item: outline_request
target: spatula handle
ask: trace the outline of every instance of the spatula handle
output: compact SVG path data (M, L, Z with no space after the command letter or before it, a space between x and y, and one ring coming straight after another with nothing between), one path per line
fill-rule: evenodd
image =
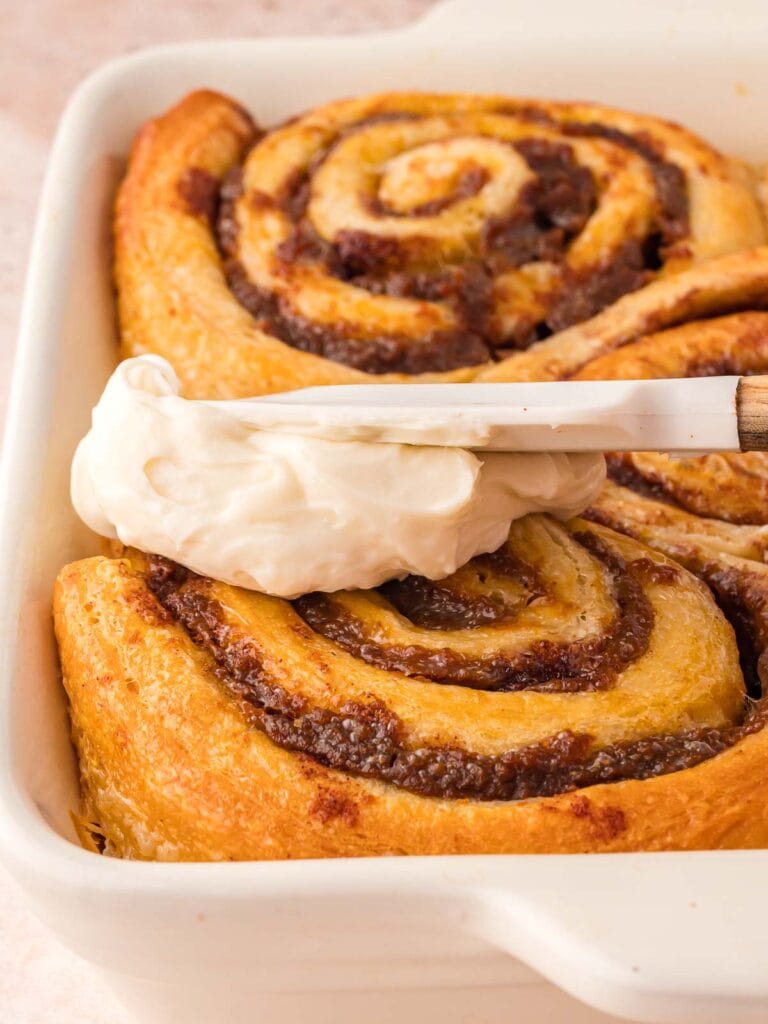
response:
M743 377L739 380L736 395L737 420L739 439L742 451L768 451L768 374L759 376Z

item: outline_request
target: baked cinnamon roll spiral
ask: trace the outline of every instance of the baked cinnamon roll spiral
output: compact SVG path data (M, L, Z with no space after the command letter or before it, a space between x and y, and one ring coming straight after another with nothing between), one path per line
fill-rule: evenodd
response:
M758 845L767 839L765 819L745 812L763 800L768 773L762 704L749 704L732 631L704 585L677 565L633 540L579 520L566 527L542 515L514 524L507 545L437 584L415 577L366 593L313 594L290 603L206 580L157 557L92 558L64 569L56 586L56 622L88 813L109 853L137 858L210 859L460 852L573 851Z
M234 397L325 383L420 379L467 380L488 363L589 317L649 281L699 261L764 241L765 231L749 173L679 126L599 106L468 95L388 94L328 104L263 134L236 103L212 92L197 92L140 131L120 190L115 223L117 283L124 354L154 351L171 360L189 397Z

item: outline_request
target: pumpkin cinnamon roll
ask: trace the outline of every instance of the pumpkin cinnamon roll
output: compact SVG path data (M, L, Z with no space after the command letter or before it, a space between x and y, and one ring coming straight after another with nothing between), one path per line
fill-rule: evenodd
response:
M565 525L538 514L514 523L507 544L437 583L413 576L372 591L311 594L290 603L214 582L158 557L92 558L64 568L56 585L56 626L81 768L87 821L106 853L134 858L207 860L391 854L545 852L759 846L768 841L765 795L768 778L768 740L763 703L750 698L734 634L705 584L677 564L629 537L579 519Z
M752 176L683 128L656 119L589 104L520 100L491 96L394 93L343 101L317 108L265 133L230 98L198 91L141 130L118 196L115 220L116 270L123 354L159 353L173 362L188 397L238 397L317 384L390 380L466 380L504 356L595 315L625 294L694 264L766 240Z

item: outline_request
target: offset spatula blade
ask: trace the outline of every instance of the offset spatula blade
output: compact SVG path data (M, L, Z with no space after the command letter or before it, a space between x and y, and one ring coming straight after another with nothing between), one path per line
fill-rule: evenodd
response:
M661 451L681 454L768 449L768 377L737 378L731 377L626 381L577 381L505 384L349 385L312 388L243 401L242 415L255 427L340 440L355 440L467 447L477 450L526 451Z

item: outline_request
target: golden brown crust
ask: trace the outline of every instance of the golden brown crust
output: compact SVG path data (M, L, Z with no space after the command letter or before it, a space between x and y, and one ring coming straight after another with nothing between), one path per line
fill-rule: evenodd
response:
M235 859L420 853L557 852L762 846L768 839L763 797L768 779L768 732L763 730L693 768L640 781L630 780L542 798L510 801L431 798L379 780L330 768L304 754L284 750L247 721L240 703L213 674L211 655L176 623L147 587L145 562L96 558L67 567L60 575L55 594L56 625L83 775L87 816L98 821L110 853L135 858L182 859ZM382 698L397 710L420 743L445 739L486 750L509 746L522 713L529 729L551 730L543 706L593 699L594 711L581 712L594 732L622 729L610 708L618 709L638 684L651 719L629 728L664 729L687 703L690 713L707 717L695 692L711 694L712 680L739 680L727 628L702 587L678 569L674 583L664 579L647 587L654 602L688 608L680 628L665 633L663 608L658 607L652 647L609 691L578 694L490 694L414 681L375 669L306 629L287 603L209 583L233 628L245 632L258 647L267 677L324 703L348 699L355 689L364 701ZM598 530L600 537L629 557L646 551ZM544 528L534 522L520 527L522 543ZM477 713L478 700L499 708L499 716ZM674 681L678 700L667 702L663 689ZM712 646L704 650L690 637L710 637Z
M124 355L156 351L172 360L190 397L233 397L319 384L387 380L467 380L504 347L528 345L537 335L583 319L660 272L664 276L703 260L765 241L765 231L750 174L677 125L600 106L465 95L394 93L333 103L310 112L261 137L237 103L211 92L197 92L145 127L137 139L118 199L115 222L116 270ZM217 230L210 220L222 197ZM243 164L240 176L226 175Z

